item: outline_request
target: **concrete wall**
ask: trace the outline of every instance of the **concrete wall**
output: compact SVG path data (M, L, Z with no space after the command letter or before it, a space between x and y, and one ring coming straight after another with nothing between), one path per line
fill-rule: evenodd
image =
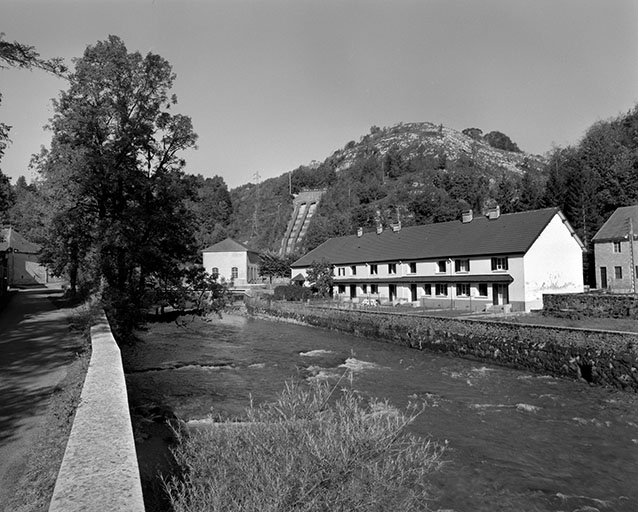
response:
M126 387L119 348L113 337L105 315L91 330L92 355L63 460L59 472L50 506L49 512L75 512L100 510L112 512L144 512L144 507L140 477L131 424Z
M533 372L572 378L581 378L593 384L638 391L638 334L508 323L494 321L426 316L365 310L348 310L291 303L250 300L247 304L248 311L253 314L293 320L320 327L332 329L419 349L426 349L527 370Z

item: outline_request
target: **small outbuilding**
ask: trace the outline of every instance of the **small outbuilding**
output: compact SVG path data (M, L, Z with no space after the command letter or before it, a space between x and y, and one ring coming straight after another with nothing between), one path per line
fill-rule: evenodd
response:
M39 259L40 246L29 241L21 235L12 227L8 227L0 229L0 260L4 261L0 265L0 272L5 284L3 288L44 284L48 282L48 274L46 268L40 264Z
M259 282L259 253L230 238L226 239L203 250L203 265L205 269L209 274L219 276L219 280L223 282L230 282L237 286L252 284Z

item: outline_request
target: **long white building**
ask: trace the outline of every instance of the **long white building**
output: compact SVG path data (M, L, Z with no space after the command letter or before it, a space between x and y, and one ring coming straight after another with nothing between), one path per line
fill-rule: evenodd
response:
M364 299L375 299L382 303L411 303L425 307L482 310L526 311L542 308L542 293L583 293L583 244L558 208L554 208L500 215L497 207L484 216L473 216L471 212L464 213L462 220L401 228L397 225L390 229L330 239L292 264L293 274L300 280L314 261L328 261L334 268L334 297L358 303Z

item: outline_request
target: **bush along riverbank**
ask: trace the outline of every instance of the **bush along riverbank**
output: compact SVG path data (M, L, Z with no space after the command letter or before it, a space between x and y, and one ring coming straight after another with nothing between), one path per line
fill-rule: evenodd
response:
M498 322L480 319L432 317L412 314L364 310L340 309L303 303L295 303L252 298L246 300L247 313L251 315L299 322L318 327L340 331L419 349L426 349L527 370L531 372L584 380L594 385L610 386L629 391L638 392L638 334L631 333Z
M174 512L201 510L230 512L251 510L309 512L319 510L399 510L404 511L431 510L427 505L434 500L431 485L431 476L441 468L444 446L406 432L405 427L424 411L423 407L410 409L405 414L387 403L374 400L368 402L352 390L337 391L339 383L331 388L325 382L307 388L290 380L275 402L248 407L244 421L214 423L183 433L174 451L182 475L165 480Z

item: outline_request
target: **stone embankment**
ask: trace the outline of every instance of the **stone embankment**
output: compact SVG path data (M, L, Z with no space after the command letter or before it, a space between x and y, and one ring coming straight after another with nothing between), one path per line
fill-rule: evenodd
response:
M101 319L91 330L92 355L68 442L48 512L74 512L94 510L107 510L111 512L144 512L144 506L139 472L129 411L127 393L120 351L113 337L106 317L102 315Z
M308 304L250 299L246 305L249 314L267 316L350 333L419 349L426 349L561 377L584 379L591 384L616 387L621 389L638 391L638 334L587 329L542 326L464 318L450 318L368 310L339 309Z

